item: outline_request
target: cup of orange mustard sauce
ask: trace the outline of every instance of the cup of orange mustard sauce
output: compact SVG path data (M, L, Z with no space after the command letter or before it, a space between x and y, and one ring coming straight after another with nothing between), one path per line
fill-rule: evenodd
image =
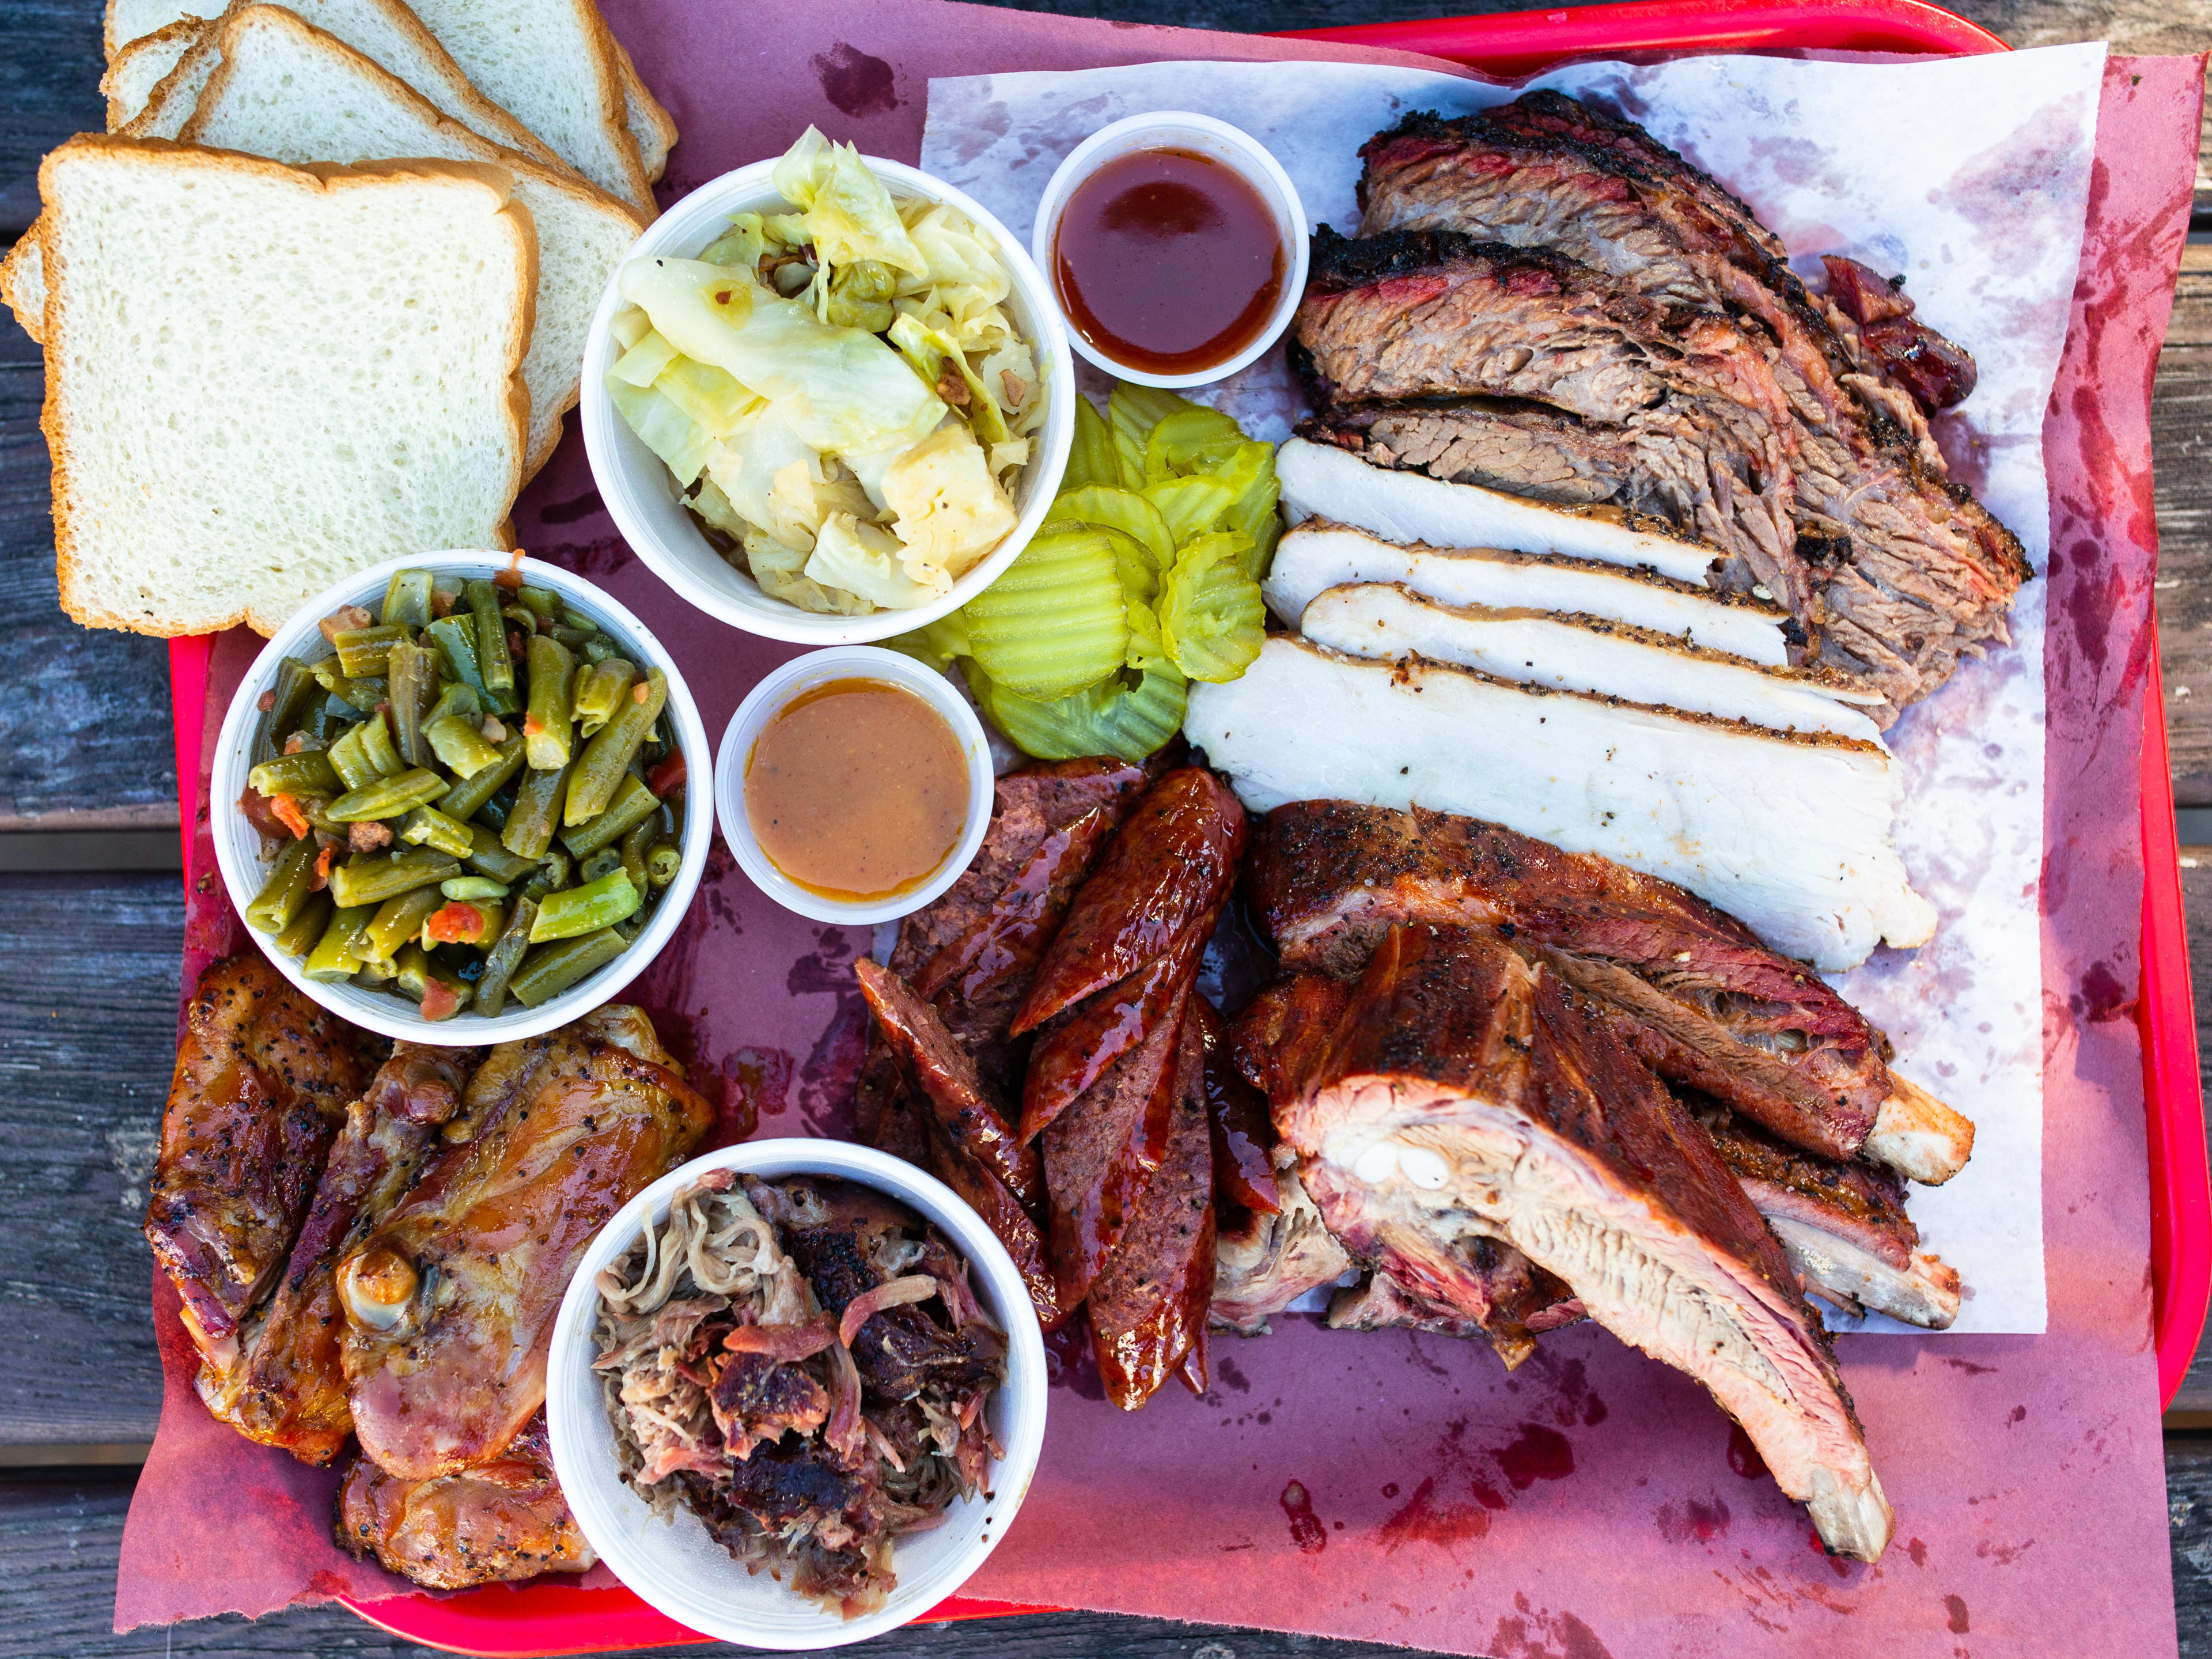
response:
M988 825L995 785L988 742L979 718L950 679L910 658L879 647L848 647L809 653L764 678L740 704L721 742L715 805L721 832L746 875L778 903L811 920L870 926L906 915L939 897L974 859Z

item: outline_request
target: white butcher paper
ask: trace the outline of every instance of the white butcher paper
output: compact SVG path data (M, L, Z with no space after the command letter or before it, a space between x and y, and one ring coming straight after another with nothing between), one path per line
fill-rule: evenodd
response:
M1955 471L2021 539L2039 574L2046 568L2049 516L2040 431L2067 326L2083 227L2106 47L2095 43L1952 59L1832 62L1717 55L1650 67L1593 62L1553 70L1528 83L1595 97L1622 110L1746 200L1786 244L1801 274L1817 279L1820 252L1848 253L1886 276L1902 273L1921 317L1975 355L1980 381L1970 400L1935 424ZM1910 1208L1929 1248L1957 1267L1969 1289L1954 1331L2039 1334L2046 1322L2041 1226L2042 1010L2038 891L2042 849L2045 597L2041 581L2026 586L2012 614L2013 644L1963 668L1887 736L1907 780L1896 842L1916 888L1938 907L1937 936L1918 951L1883 951L1833 983L1895 1041L1899 1068L1971 1116L1978 1127L1973 1159L1946 1188L1912 1188ZM1358 146L1412 110L1462 114L1510 100L1519 89L1443 74L1364 64L1174 62L1067 73L1029 72L932 81L921 167L975 197L1027 244L1038 198L1057 164L1085 136L1123 116L1157 110L1203 111L1267 143L1298 187L1310 222L1355 231ZM1303 403L1279 351L1195 396L1272 441L1285 437ZM1928 1334L1875 1315L1860 1322L1830 1314L1832 1328Z

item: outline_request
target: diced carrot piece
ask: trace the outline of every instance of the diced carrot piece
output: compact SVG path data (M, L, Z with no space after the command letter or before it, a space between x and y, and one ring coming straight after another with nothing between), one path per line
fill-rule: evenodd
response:
M290 832L295 840L303 839L311 833L312 827L292 797L282 793L269 799L270 813Z

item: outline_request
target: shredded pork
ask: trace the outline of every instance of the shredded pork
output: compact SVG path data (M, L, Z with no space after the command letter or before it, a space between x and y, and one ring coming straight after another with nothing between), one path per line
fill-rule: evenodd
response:
M894 1540L940 1523L952 1504L982 1489L991 1458L1000 1455L984 1408L1004 1374L1004 1336L976 1301L963 1263L921 1218L873 1193L803 1176L773 1184L719 1171L678 1194L667 1217L600 1276L596 1363L627 1482L664 1518L689 1504L732 1556L849 1618L877 1609L895 1586Z

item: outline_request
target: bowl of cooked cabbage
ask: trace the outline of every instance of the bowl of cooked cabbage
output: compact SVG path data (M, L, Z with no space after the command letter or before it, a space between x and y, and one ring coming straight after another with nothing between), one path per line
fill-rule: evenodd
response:
M604 295L583 364L582 414L587 451L602 499L623 536L661 578L702 610L748 632L812 645L874 641L933 622L988 586L1037 532L1051 507L1073 436L1073 376L1069 345L1045 283L1016 239L969 198L911 167L861 154L811 129L786 155L729 173L675 204L641 237Z

